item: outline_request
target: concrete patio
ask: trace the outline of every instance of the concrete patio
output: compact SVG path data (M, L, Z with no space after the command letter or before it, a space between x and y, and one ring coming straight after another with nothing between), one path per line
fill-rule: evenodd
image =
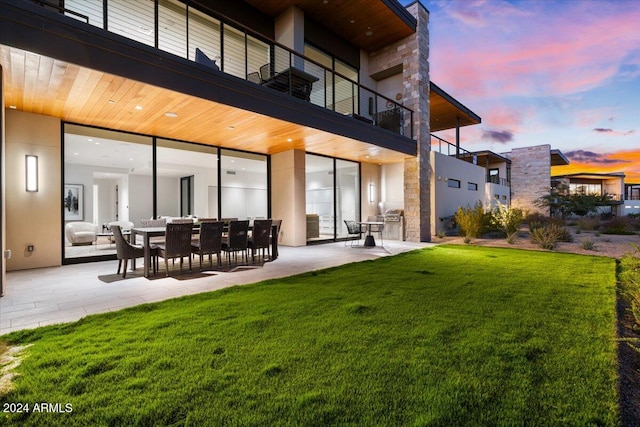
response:
M116 276L117 260L11 272L7 273L5 296L0 298L0 335L19 330L59 323L75 321L88 315L118 310L140 304L160 301L181 296L216 290L231 286L253 283L268 279L288 276L325 268L397 254L416 249L432 246L434 244L393 241L384 241L384 247L379 246L372 248L344 246L342 242L301 247L280 247L278 259L259 268L241 269L233 272L199 271L195 260L193 273L177 274L172 277L165 277L162 273L151 279L143 278L140 262L135 273L128 272L126 280Z

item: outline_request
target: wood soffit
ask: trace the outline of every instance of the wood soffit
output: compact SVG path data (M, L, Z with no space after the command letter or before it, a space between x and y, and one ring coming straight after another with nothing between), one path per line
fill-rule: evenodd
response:
M383 164L403 161L408 155L353 139L226 105L79 66L22 50L0 45L0 61L4 70L4 90L5 108L56 117L69 122L117 130L205 144L265 154L272 154L295 149L357 161ZM177 113L175 118L165 116L166 112Z
M327 0L325 4L324 0L244 0L249 4L266 14L274 18L292 6L298 7L310 18L323 25L348 42L369 52L380 49L395 41L401 40L415 32L415 21L412 16L402 16L409 13L399 6L401 10L395 11L385 1L357 0Z

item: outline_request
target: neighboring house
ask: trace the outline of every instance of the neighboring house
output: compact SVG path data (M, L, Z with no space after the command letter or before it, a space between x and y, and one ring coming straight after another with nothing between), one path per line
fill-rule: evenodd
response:
M607 205L600 208L598 213L619 216L626 215L624 197L625 194L624 173L573 173L575 174L557 175L552 177L552 185L555 187L562 185L566 186L571 194L607 195L609 201Z
M404 9L396 0L352 0L342 3L302 0L225 2L162 0L127 2L104 0L65 0L60 8L37 0L0 0L0 66L2 109L2 207L2 250L12 250L12 259L2 260L2 286L5 271L52 266L71 261L63 231L66 221L81 221L100 225L114 220L134 222L158 216L238 217L243 218L270 217L283 219L281 244L299 247L314 239L333 241L347 236L344 219L365 219L389 208L403 209L407 240L429 241L432 233L432 170L430 162L430 133L480 123L480 118L429 81L429 13L418 1ZM38 191L24 191L26 155L37 155ZM71 192L70 204L62 200ZM477 181L481 193L482 176Z

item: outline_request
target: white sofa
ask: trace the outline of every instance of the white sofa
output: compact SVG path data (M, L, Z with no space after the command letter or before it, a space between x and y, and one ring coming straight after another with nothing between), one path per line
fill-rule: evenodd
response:
M65 225L65 236L69 243L73 246L86 245L90 245L97 240L98 226L87 222L70 222Z

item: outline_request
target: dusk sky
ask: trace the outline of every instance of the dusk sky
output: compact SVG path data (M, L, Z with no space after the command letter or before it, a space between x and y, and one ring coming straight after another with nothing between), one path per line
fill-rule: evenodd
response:
M499 153L518 147L545 144L562 151L571 161L571 165L553 169L552 174L584 172L626 172L626 182L640 183L640 0L420 0L430 13L430 64L431 80L482 118L482 124L461 128L461 146L470 151L489 150ZM455 141L454 131L437 134L450 141Z

